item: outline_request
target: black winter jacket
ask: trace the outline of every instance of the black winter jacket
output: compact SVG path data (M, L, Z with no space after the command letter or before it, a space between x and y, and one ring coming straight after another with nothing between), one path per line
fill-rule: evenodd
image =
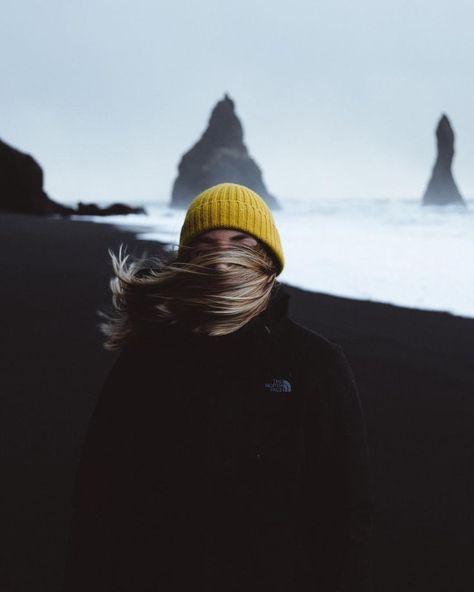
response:
M159 592L194 590L229 592L366 592L370 590L369 543L372 515L365 425L354 377L340 346L288 319L287 296L281 289L266 311L235 333L220 337L199 336L177 327L165 326L129 343L123 348L103 387L87 433L76 480L64 592Z

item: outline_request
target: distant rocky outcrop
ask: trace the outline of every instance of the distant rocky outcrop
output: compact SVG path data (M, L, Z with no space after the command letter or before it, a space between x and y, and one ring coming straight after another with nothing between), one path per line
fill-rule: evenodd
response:
M47 215L57 213L66 215L74 213L73 208L62 205L50 199L43 189L43 172L40 166L31 156L16 149L0 140L0 209L23 213Z
M76 215L111 215L135 213L146 213L143 208L130 207L124 204L114 204L105 208L100 207L94 204L83 204L79 202L77 209L72 207L63 205L49 198L43 188L43 172L41 167L33 157L16 149L0 140L0 211L8 211L27 214L46 215L59 214L63 216Z
M102 208L93 203L86 204L79 201L76 212L74 210L74 215L102 216L113 215L142 214L146 214L146 210L141 207L132 207L118 202Z
M234 102L226 93L224 98L217 103L211 114L207 128L196 144L186 153L182 157L178 167L178 175L173 184L171 206L179 208L187 208L192 199L200 192L213 185L223 182L230 182L242 184L256 191L267 203L270 207L275 209L279 207L277 200L267 191L262 178L262 171L250 156L248 150L243 141L243 129L240 121L234 111Z
M436 131L437 145L437 156L429 183L423 196L422 205L444 205L456 203L457 204L466 205L454 180L451 168L454 155L454 133L447 115L443 114L439 121Z

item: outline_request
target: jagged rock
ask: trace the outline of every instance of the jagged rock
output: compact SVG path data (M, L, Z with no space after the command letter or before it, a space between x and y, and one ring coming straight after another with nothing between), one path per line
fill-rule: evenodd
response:
M59 214L63 216L76 215L99 215L104 216L108 215L147 214L142 207L132 207L124 204L116 203L104 208L99 207L95 204L84 204L79 201L77 209L69 206L65 206L50 199L43 189L43 172L39 164L31 156L16 149L0 140L0 211L4 210L21 213L43 215Z
M233 100L226 93L224 98L216 104L211 114L207 128L197 143L187 152L182 157L178 167L178 175L174 182L172 192L171 207L187 208L192 199L200 192L213 185L223 182L232 182L242 184L256 191L267 203L271 207L275 209L279 207L276 199L268 193L263 181L261 170L256 163L250 156L243 140L243 129L240 121L235 113Z
M102 208L93 203L86 204L79 201L77 209L74 213L76 215L101 216L114 215L141 214L146 214L145 208L140 207L134 207L119 203L114 203L109 206Z
M73 208L62 205L50 199L43 189L43 172L40 166L31 156L16 149L0 140L0 210L5 210L23 213L48 215L56 213L68 215L74 212Z
M466 205L455 182L452 174L451 167L454 155L454 133L447 116L443 114L439 121L436 131L437 145L437 156L429 183L423 196L422 205L444 205L456 203L462 205Z

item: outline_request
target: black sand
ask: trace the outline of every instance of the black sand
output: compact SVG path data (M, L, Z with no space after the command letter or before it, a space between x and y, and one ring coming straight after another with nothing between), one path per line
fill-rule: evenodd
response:
M125 241L133 254L156 253L159 245L135 240L133 235L105 224L4 214L0 216L1 305L2 309L0 390L2 403L0 416L1 458L0 591L37 592L60 590L74 474L82 439L100 387L116 355L102 349L96 310L110 305L108 282L111 272L107 248L117 251L120 243ZM474 319L347 299L292 289L292 316L342 345L355 372L367 418L377 510L373 554L375 592L470 592L474 587Z

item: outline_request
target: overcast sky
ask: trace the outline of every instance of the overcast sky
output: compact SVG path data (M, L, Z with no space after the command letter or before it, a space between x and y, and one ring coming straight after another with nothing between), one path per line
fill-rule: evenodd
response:
M212 107L227 91L235 101L249 151L263 170L268 190L281 199L296 197L422 197L435 156L434 128L442 112L448 113L456 134L455 177L464 196L474 197L474 3L470 0L345 0L279 0L226 2L222 0L169 1L151 0L3 0L0 24L1 109L0 139L35 156L45 171L45 186L50 196L62 202L122 200L132 202L169 199L180 156L191 147L205 129Z

